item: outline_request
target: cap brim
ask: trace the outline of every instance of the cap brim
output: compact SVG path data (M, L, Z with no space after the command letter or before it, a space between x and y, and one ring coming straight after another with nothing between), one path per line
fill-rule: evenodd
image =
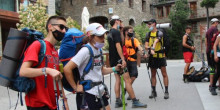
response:
M103 35L107 32L109 31L103 28L101 29L100 29L98 33L94 34L94 35L98 36L102 36Z
M152 21L143 21L144 23L148 23Z

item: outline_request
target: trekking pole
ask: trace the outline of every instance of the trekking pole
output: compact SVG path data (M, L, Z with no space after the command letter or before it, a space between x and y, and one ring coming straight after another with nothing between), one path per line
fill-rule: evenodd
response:
M57 110L59 110L59 106L58 95L57 91L56 80L53 81L54 85L55 97L56 98Z
M69 110L69 108L66 96L65 97L65 93L63 87L62 82L60 79L58 83L59 85L60 96L63 102L63 110ZM59 65L60 69L60 71L63 75L63 65L61 62Z
M158 77L161 87L164 93L165 93L161 80L157 71L156 69L156 73Z
M110 105L111 103L111 73L110 75Z
M151 86L150 88L151 88L152 91L152 81L149 71L149 66L147 65L147 61L145 57L145 60L147 69L150 82ZM156 98L154 96L154 98L156 102Z
M122 94L122 98L123 110L125 110L125 98L124 85L124 79L122 74L121 76L121 84Z

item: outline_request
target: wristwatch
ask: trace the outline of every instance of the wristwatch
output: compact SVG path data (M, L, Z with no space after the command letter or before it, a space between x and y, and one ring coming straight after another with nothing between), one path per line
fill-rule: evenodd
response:
M43 69L42 67L42 72L45 76L46 77L47 76L46 71L46 67L44 67Z

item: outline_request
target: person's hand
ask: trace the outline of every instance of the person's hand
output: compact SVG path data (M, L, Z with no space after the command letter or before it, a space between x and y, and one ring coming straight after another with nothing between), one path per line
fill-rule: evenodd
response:
M122 67L122 64L117 64L115 67L116 72L117 71L120 71Z
M155 53L155 51L151 49L151 54L154 55Z
M190 49L193 51L195 51L195 47L193 46L192 45Z
M219 60L219 59L216 55L214 58L215 62L218 62Z
M62 79L63 76L62 76L61 72L55 69L50 68L46 68L46 74L50 74L48 75L53 76L51 77L57 81L60 79Z
M126 61L124 60L122 60L122 68L125 68L126 66Z
M78 83L77 86L76 92L79 93L83 93L84 92L83 87L84 86Z

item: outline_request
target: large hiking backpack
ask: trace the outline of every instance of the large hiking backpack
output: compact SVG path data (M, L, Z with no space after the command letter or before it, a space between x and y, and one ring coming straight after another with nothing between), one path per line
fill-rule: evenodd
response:
M96 56L94 56L93 53L92 49L89 45L85 44L87 45L83 45L88 42L84 42L85 36L81 31L75 28L70 28L65 34L64 40L63 38L60 48L59 55L60 62L61 61L65 67L69 60L77 54L77 53L83 46L88 48L90 52L90 59L87 65L84 70L85 74L86 72L85 76L93 67L93 63L94 57L98 57ZM72 92L74 91L72 87L70 85L66 79L65 74L64 77L62 79L63 87L68 91ZM75 83L76 83L81 80L80 74L79 73L78 68L74 68L76 69L72 70L74 74L74 79ZM102 51L100 49L101 53L102 55Z
M15 29L10 29L10 32L8 37L3 55L3 60L2 60L0 68L1 68L1 72L0 77L5 79L4 80L9 80L9 84L3 85L4 86L8 87L13 90L18 91L20 94L21 101L21 105L23 105L22 98L22 93L20 92L24 92L27 93L35 88L35 82L33 79L19 76L20 68L23 62L24 57L24 53L25 51L33 42L37 40L40 42L41 46L41 47L38 58L39 62L35 67L39 66L43 60L45 55L46 49L46 45L44 41L43 42L44 37L43 34L37 31L26 28L24 28L23 30L22 28L23 35L21 35L17 34L22 32ZM15 34L15 35L13 34L14 32Z
M159 42L162 44L162 49L167 57L168 55L168 54L170 47L170 40L168 35L167 37L167 34L165 30L166 29L160 28L159 28L156 34L157 37L158 35L158 31L161 31L163 34L163 42ZM150 36L151 31L150 33L149 31L148 36Z
M198 70L193 69L193 67L190 68L190 73L188 75L188 81L192 82L196 82L207 81L209 80L209 74L210 72L208 68L206 67L201 67L200 70L196 71Z

